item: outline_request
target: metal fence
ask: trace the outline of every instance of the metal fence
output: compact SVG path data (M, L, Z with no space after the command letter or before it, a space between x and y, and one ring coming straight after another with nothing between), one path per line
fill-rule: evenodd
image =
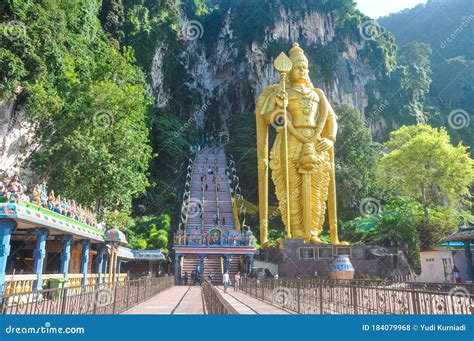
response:
M474 313L474 296L471 292L469 286L457 285L451 285L449 290L441 284L442 291L432 283L426 288L422 285L408 288L401 286L391 286L394 283L362 281L324 281L308 279L264 279L242 278L242 290L249 295L283 308L302 314L470 314Z
M103 314L118 314L132 307L166 289L174 285L174 277L159 277L118 282L95 285L81 286L41 290L23 293L8 294L0 297L0 314Z
M237 310L233 307L226 301L215 287L207 280L205 280L202 285L202 295L205 307L206 314L238 314Z

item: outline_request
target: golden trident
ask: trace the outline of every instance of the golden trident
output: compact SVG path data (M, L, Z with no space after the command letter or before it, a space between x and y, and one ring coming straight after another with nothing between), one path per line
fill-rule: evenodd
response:
M285 180L286 192L285 190L286 200L285 204L286 206L286 216L283 218L286 223L285 226L285 234L286 238L291 238L290 213L290 202L289 185L288 162L288 135L287 108L285 104L285 100L283 100L283 111L284 113L283 118L284 140L284 148ZM279 74L281 78L281 86L282 92L287 99L286 86L286 81L287 73L291 71L292 67L292 61L288 58L284 52L281 52L279 56L274 60L274 67Z

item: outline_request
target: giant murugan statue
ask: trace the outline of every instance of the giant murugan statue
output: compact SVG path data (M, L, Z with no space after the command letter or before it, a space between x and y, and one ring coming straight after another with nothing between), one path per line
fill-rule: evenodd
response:
M334 144L336 140L337 127L336 116L322 90L314 87L308 76L308 61L298 44L294 43L289 52L289 59L283 52L275 60L274 65L281 77L281 83L268 86L258 97L256 105L257 147L259 187L259 205L261 242L264 246L268 241L268 167L272 172L272 178L275 188L280 210L285 227L285 238L303 238L306 243L323 243L319 237L325 218L325 212L327 207L330 231L331 243L337 245L346 243L338 241L334 160ZM278 132L268 159L268 125L272 125Z

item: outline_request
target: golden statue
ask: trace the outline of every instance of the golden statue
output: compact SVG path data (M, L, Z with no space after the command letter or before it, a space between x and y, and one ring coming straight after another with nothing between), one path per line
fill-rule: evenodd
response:
M268 243L268 166L272 171L272 179L275 186L279 207L285 227L285 238L303 238L306 243L322 243L319 237L325 219L326 203L327 201L331 243L335 245L348 244L339 241L337 231L337 222L334 159L334 146L337 130L336 116L323 91L313 86L308 75L308 61L298 44L294 43L289 53L289 59L283 52L276 58L274 64L282 79L281 83L269 86L258 97L256 105L257 146L259 192L260 233L262 246ZM268 124L276 128L277 135L268 159Z

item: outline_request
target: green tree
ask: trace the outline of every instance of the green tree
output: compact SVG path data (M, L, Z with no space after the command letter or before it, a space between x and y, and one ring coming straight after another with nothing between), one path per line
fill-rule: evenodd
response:
M0 35L0 66L2 74L1 90L8 99L14 97L18 103L26 105L28 117L35 124L37 141L40 146L32 157L32 165L37 175L43 176L49 180L51 189L86 206L94 206L99 212L103 209L129 211L132 199L143 193L148 184L147 175L151 150L148 144L149 133L145 120L149 101L145 96L145 76L136 65L132 49L119 47L116 41L111 41L101 27L97 16L100 10L100 2L93 0L62 2L49 0L40 2L22 1L9 2L3 6L2 19L10 27L1 27L11 35L15 33L14 40L7 34ZM5 68L9 70L4 78L3 73Z
M379 156L378 146L374 144L369 130L366 126L359 112L353 107L346 105L335 106L335 111L338 116L338 129L337 140L335 144L335 158L337 198L339 218L345 220L354 218L354 213L361 199L368 197L374 189L375 176L377 163Z
M390 139L384 146L386 153L379 162L379 182L386 189L397 194L411 196L417 199L425 207L448 206L454 208L458 208L467 203L470 187L474 181L473 161L467 152L467 147L462 145L454 146L450 143L450 139L445 129L437 129L425 124L410 126L405 126L391 133Z

